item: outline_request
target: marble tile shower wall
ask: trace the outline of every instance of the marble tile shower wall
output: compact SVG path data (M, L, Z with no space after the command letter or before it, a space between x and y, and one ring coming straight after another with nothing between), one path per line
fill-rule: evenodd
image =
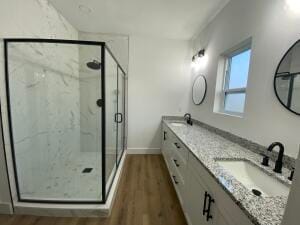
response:
M16 68L16 72L20 75L24 72L24 77L16 77L15 81L18 87L22 86L23 81L23 89L28 94L21 96L23 102L19 100L14 102L20 111L15 112L21 117L16 119L21 123L20 129L16 134L18 135L15 141L17 146L22 146L19 153L26 160L30 159L29 163L38 163L40 166L35 173L42 174L41 168L54 168L55 164L50 165L51 159L57 158L60 151L53 151L59 142L57 138L63 139L63 135L64 137L72 140L73 145L75 145L74 140L75 132L70 130L75 129L78 123L78 117L74 115L73 122L69 119L60 125L51 123L49 118L54 118L54 112L47 120L44 112L48 109L53 108L53 104L62 101L64 95L68 95L68 91L75 87L74 79L64 75L70 73L71 69L65 64L62 69L59 63L64 63L61 59L65 53L57 51L52 47L49 53L57 59L58 65L52 65L52 69L44 70L41 66L33 65L27 63L19 68ZM39 38L78 39L78 31L62 17L47 0L30 0L26 1L10 0L4 0L6 8L0 15L0 38ZM11 185L12 189L13 199L16 200L15 179L14 181L11 153L10 139L9 134L7 112L6 91L4 71L4 59L3 54L0 54L0 90L2 119L6 154ZM45 106L48 104L47 108L34 111L28 107L24 107L25 100L30 104ZM34 177L32 173L21 174L27 176L29 181L38 182L41 176ZM43 101L45 96L45 90L54 95L47 102ZM56 94L55 90L60 87L54 85L64 86L65 93ZM35 52L36 55L45 54L39 49L34 49L29 47L28 51ZM52 145L44 149L40 149L35 152L31 152L39 147L44 143ZM29 123L35 121L37 124L32 123L32 127L27 128L29 132L26 137L24 128L30 124ZM30 77L25 74L29 74L33 72L33 68L37 69L35 75ZM79 106L71 105L64 106L78 110ZM27 113L32 113L33 116L23 117L27 109ZM1 40L0 45L0 51L3 52L3 43ZM52 126L47 130L42 129L48 124ZM69 109L66 113L70 119L72 117ZM15 95L19 96L22 89L19 89ZM35 101L28 97L36 97ZM17 66L18 62L15 64L9 64L13 66ZM24 166L30 167L23 161ZM74 57L72 50L69 53ZM68 146L69 151L73 146ZM28 151L26 155L23 149ZM47 161L48 165L42 164ZM59 114L64 117L63 112ZM28 54L25 50L23 54ZM57 73L57 69L62 70ZM65 133L60 133L59 129ZM50 88L51 84L55 86ZM23 122L20 118L24 118Z
M16 159L21 190L26 193L31 191L40 184L44 182L52 176L52 171L69 163L71 156L79 152L80 148L80 119L79 86L78 59L78 46L74 45L58 45L43 43L9 44L9 47L10 98L12 121Z
M80 64L79 68L80 88L80 135L81 152L97 152L101 151L101 113L101 109L96 104L97 99L101 99L101 70L92 70L87 67L86 63L95 60L101 62L101 46L79 46L79 58Z

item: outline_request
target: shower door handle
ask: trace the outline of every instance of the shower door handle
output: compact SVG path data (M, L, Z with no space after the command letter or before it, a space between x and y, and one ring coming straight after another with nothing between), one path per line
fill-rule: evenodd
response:
M118 123L122 123L123 121L123 115L120 113L116 113L115 116L115 122ZM119 117L119 116L120 116L121 117ZM120 118L120 121L119 119Z

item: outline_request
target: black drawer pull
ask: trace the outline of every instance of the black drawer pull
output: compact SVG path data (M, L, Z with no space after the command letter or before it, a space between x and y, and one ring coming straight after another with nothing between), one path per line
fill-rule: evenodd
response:
M208 200L206 200L208 196L208 194L205 190L204 201L203 210L203 214L204 216L207 212L206 207L206 201Z
M211 212L210 213L211 209L211 204L215 202L215 201L211 196L211 195L206 192L205 193L204 204L203 211L203 215L207 214L206 215L206 221L210 221L208 220L213 219L213 216L210 214ZM207 196L208 198L208 206L206 210L206 208Z
M178 143L174 143L174 145L178 148L176 149L180 149L181 148L179 144Z
M163 139L166 140L166 136L167 132L165 130L163 134Z
M176 176L173 175L172 177L174 181L175 185L176 184L180 183L176 180Z
M174 162L177 168L178 167L180 166L177 162L179 161L175 159L173 159Z

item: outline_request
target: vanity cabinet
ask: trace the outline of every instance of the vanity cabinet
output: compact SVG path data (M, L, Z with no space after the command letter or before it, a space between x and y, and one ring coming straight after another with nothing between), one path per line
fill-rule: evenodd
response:
M164 127L162 140L162 153L166 163L173 183L178 196L180 202L183 207L185 206L186 194L186 186L187 174L186 176L187 169L188 151L183 145L169 129L165 125Z
M190 168L189 169L189 178L187 184L189 188L187 196L187 202L188 202L186 210L187 210L186 215L188 221L190 225L204 225L208 224L223 225L230 225L234 223L228 223L228 220L223 214L222 210L219 209L218 198L217 200L213 192L198 173Z
M184 145L167 126L163 123L162 136L162 153L167 166L176 191L187 221L189 225L249 225L253 225L246 215L244 213L233 201L230 197L214 179L198 160Z

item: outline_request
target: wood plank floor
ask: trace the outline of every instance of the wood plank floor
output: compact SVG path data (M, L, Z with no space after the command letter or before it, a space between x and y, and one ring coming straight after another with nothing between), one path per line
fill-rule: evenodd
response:
M180 205L174 189L171 182L165 163L161 155L127 155L122 176L120 182L120 184L111 216L108 218L70 218L48 217L26 216L16 216L0 215L0 225L187 225Z

